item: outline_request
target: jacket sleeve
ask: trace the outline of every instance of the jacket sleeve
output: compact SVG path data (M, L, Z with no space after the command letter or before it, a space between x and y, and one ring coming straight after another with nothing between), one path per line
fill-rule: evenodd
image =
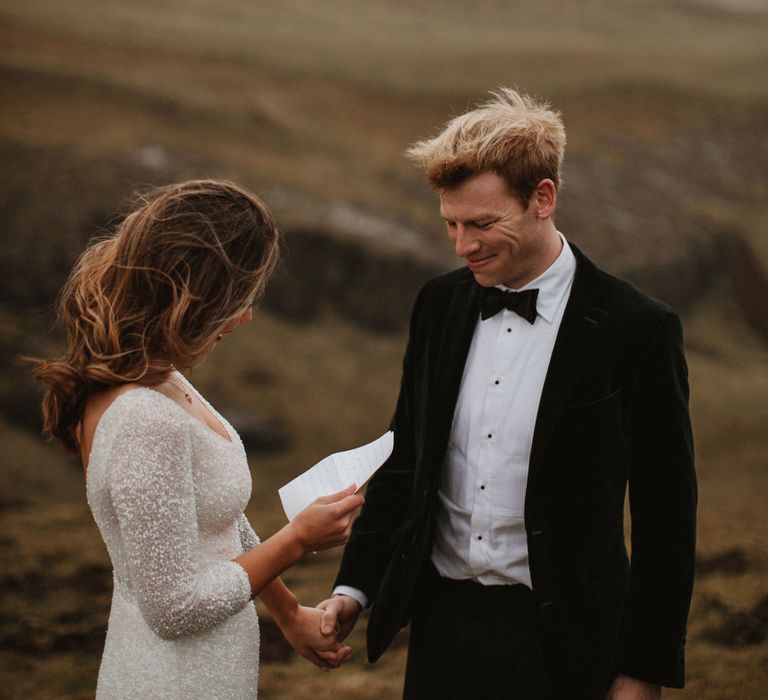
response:
M400 536L414 481L416 454L414 434L414 410L416 382L415 376L419 343L418 334L420 311L425 293L423 289L416 300L411 320L409 338L404 359L400 390L391 427L394 432L394 444L391 456L370 481L366 491L366 501L354 525L350 539L344 550L341 566L334 586L342 585L356 588L365 594L369 601L373 602Z
M244 608L252 596L246 572L236 563L226 560L203 562L199 557L195 493L193 479L193 458L188 421L141 405L148 410L131 412L114 444L110 474L110 491L119 526L130 583L144 619L157 635L164 639L174 639L205 631Z
M694 467L693 442L688 406L689 392L680 321L674 313L668 311L659 325L636 381L631 410L630 434L632 459L630 467L629 490L631 521L631 567L618 656L618 672L632 677L670 687L682 687L684 680L684 643L694 575L697 489Z

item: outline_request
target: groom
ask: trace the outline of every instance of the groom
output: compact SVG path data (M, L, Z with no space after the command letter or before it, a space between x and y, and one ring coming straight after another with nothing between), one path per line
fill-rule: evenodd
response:
M464 268L429 280L415 301L395 418L395 451L368 486L365 505L346 546L333 598L321 603L327 630L339 623L342 637L350 632L361 608L371 605L367 634L369 660L378 660L400 628L412 622L404 694L410 700L438 699L650 700L661 697L661 686L683 687L686 623L693 581L696 491L681 322L670 308L601 270L557 231L554 220L566 134L559 115L528 97L504 88L489 102L452 120L436 138L415 144L409 152L439 194L442 218ZM625 549L623 514L627 484L631 511L631 560Z

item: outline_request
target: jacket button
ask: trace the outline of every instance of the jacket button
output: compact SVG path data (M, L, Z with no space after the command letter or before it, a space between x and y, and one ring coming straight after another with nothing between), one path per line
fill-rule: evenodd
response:
M539 607L544 608L552 605L552 601L550 600L551 601L546 601L541 603Z
M542 534L543 534L544 531L542 530L534 530L536 531L532 531L531 534L533 536L538 536Z

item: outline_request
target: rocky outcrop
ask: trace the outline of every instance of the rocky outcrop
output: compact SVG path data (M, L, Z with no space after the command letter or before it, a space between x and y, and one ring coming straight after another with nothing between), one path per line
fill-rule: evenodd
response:
M768 276L744 236L701 219L690 221L680 207L665 207L657 202L653 217L642 212L656 202L658 179L626 175L621 191L611 192L621 174L577 159L570 171L557 224L602 267L625 278L686 314L706 297L707 292L727 277L731 294L752 327L768 340L768 316L761 305L768 292ZM50 307L73 261L90 237L104 231L117 217L111 213L138 184L162 183L216 172L216 166L173 157L156 149L93 162L64 151L40 150L5 144L0 150L0 301L7 310ZM330 312L376 332L403 332L407 327L412 301L424 280L459 263L438 234L408 232L389 247L383 235L372 241L368 231L356 232L352 222L371 221L371 214L345 218L349 231L319 227L291 227L286 231L283 263L269 287L264 303L266 310L302 322ZM291 194L283 191L280 208L291 208ZM631 189L636 197L622 204L622 193ZM600 173L606 182L594 184Z
M399 332L407 327L412 302L424 281L445 269L438 261L396 250L388 251L317 229L301 229L288 230L285 235L286 245L283 265L270 283L264 302L268 310L298 320L314 319L324 312L335 313L362 327L381 332Z

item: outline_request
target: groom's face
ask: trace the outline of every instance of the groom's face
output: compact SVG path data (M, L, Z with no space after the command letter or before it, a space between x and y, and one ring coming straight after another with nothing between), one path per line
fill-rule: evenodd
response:
M541 239L535 206L524 207L511 193L504 179L495 173L488 171L471 177L456 187L440 191L441 215L445 222L449 236L454 244L456 255L464 259L480 285L488 287L500 284L516 289L529 281L537 260L538 246Z

